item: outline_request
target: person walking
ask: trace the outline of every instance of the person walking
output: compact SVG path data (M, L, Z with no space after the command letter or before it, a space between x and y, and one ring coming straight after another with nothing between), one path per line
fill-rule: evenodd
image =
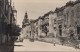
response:
M54 41L53 43L54 47L56 43Z

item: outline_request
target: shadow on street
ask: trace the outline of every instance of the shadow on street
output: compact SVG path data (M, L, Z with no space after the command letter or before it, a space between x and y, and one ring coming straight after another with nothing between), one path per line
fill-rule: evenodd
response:
M0 52L14 52L14 46L12 45L0 45Z

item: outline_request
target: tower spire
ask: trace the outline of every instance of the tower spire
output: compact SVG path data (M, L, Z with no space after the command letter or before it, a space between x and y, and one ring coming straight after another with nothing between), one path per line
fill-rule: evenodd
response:
M28 18L27 14L27 10L25 13L25 18Z
M13 3L13 9L14 7L14 1Z
M12 0L10 0L10 6L12 4Z

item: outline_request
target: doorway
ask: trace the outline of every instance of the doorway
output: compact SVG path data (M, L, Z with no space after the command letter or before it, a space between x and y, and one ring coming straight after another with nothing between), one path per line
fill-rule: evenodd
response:
M59 25L59 33L61 37L62 35L62 25Z

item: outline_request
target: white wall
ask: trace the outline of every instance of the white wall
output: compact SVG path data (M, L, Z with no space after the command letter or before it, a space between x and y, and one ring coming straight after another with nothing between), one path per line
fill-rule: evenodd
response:
M54 14L50 14L49 17L49 33L54 35L56 38L56 33L58 32L54 30L54 27L58 27L56 26L58 25L54 24L54 19L58 17L57 16L55 12Z

